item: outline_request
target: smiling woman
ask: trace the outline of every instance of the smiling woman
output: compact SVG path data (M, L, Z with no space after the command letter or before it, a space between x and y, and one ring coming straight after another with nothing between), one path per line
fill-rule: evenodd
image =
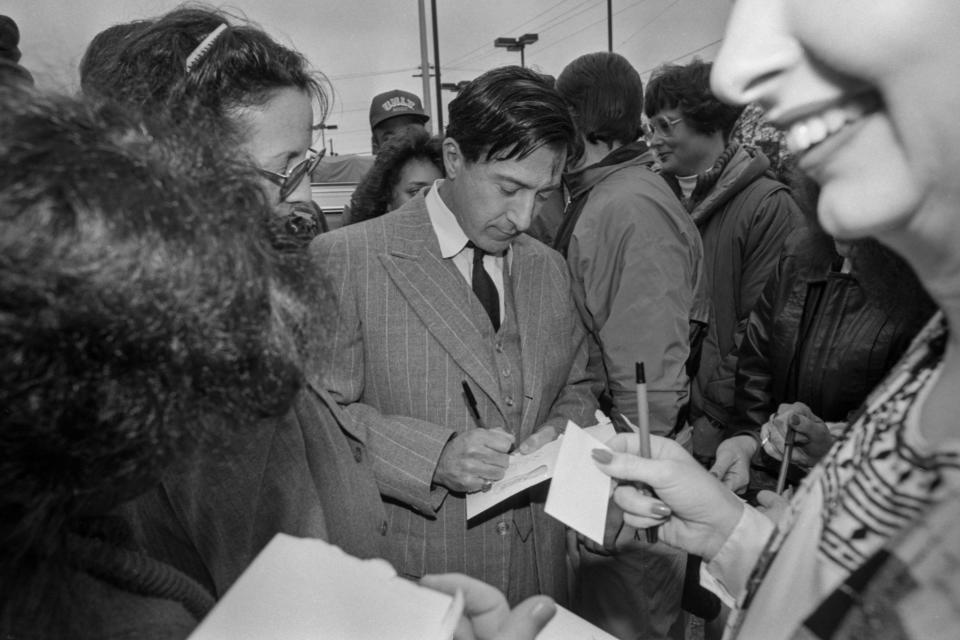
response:
M735 609L727 636L749 638L918 638L951 637L960 621L960 576L955 569L960 556L956 531L960 523L960 432L957 427L960 350L956 330L960 322L960 129L956 124L956 107L960 102L960 41L956 36L960 5L952 0L851 0L839 3L822 0L738 0L713 72L713 89L731 103L759 102L772 123L784 129L801 168L822 186L817 215L827 230L843 238L874 236L906 258L941 309L799 489L789 504L761 492L760 503L781 514L774 523L760 512L739 503L670 442L656 441L654 460L642 460L628 452L600 465L615 477L649 482L672 513L668 519L652 516L654 500L619 487L614 498L627 511L626 522L641 526L660 526L663 540L704 556L709 570ZM635 439L621 436L612 446L620 451L637 452Z

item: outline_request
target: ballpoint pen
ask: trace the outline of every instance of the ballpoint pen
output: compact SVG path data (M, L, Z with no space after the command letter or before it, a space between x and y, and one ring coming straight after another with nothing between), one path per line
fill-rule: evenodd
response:
M649 414L645 376L644 362L637 362L635 371L636 377L636 390L638 422L640 446L640 456L646 458L652 458L650 435ZM656 543L658 539L658 532L656 528L646 528L646 539L648 543ZM651 496L656 494L648 487L642 484L641 489Z
M471 388L466 380L462 380L462 387L467 401L468 407L475 420L476 423L479 428L487 428L479 413L477 402Z
M788 426L785 442L785 446L784 453L779 472L776 488L776 494L783 494L786 484L788 469L790 465L795 441L796 432L794 428Z

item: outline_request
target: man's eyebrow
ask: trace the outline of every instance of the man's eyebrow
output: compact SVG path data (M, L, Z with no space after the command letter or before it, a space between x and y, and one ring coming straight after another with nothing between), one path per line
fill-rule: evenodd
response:
M497 180L509 182L521 188L531 189L535 189L539 191L547 191L556 189L560 187L560 183L553 183L541 189L535 185L527 183L509 174L505 174L496 173L493 177Z

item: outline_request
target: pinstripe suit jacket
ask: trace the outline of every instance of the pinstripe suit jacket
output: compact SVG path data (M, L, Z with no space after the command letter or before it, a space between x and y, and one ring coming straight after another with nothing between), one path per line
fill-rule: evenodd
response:
M337 311L331 346L310 373L344 406L346 414L364 425L380 491L387 503L391 559L401 574L417 576L426 572L462 571L506 590L510 553L495 525L512 518L509 512L477 517L467 527L464 496L430 485L442 450L452 435L474 427L460 386L467 379L477 393L480 412L488 428L502 427L515 432L517 444L547 424L562 429L568 419L580 425L592 424L597 403L590 390L585 335L571 297L568 271L561 255L523 234L513 244L509 280L513 291L521 344L523 403L519 428L509 428L493 356L494 333L483 308L452 260L443 259L422 195L396 211L371 221L318 236L310 248L335 292ZM563 527L542 513L542 502L530 506L536 543L540 591L565 598Z

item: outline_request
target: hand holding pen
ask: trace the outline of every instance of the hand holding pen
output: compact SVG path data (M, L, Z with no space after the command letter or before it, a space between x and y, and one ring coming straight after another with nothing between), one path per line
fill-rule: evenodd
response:
M476 399L468 383L463 380L462 387L467 407L478 428L466 430L456 434L449 440L440 455L433 481L454 491L466 493L489 490L493 483L503 478L509 463L509 453L514 443L514 436L500 429L487 429L479 412Z

